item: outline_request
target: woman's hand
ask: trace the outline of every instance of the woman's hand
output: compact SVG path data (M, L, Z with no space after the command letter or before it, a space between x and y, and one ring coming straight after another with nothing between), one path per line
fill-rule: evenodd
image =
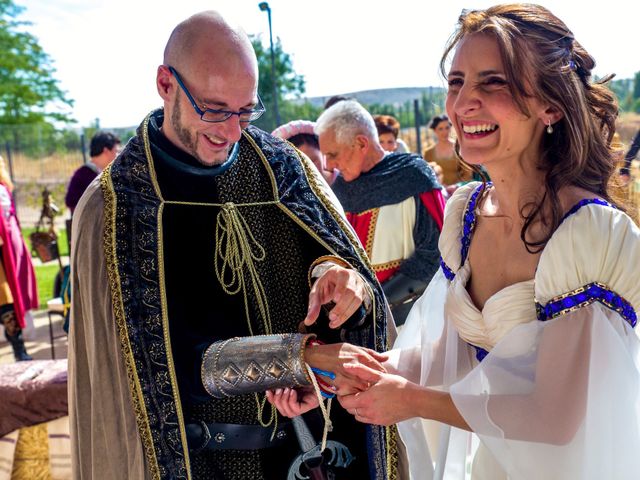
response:
M318 407L319 403L313 387L308 387L303 389L283 388L279 388L275 390L267 390L266 397L269 402L277 408L281 415L291 418L298 416L314 408Z
M368 389L369 383L361 379L356 375L352 375L350 370L345 369L345 364L354 364L363 365L372 371L386 371L381 363L389 359L386 354L377 352L371 349L360 347L347 343L306 346L304 354L306 361L312 367L335 373L335 380L332 381L325 377L322 378L329 384L335 387L335 394L344 395Z
M338 397L340 404L360 422L388 426L419 415L417 411L413 411L412 406L421 400L418 397L425 393L423 389L400 376L377 371L360 364L345 364L344 368L353 376L357 377L362 381L371 384L368 390L349 395Z

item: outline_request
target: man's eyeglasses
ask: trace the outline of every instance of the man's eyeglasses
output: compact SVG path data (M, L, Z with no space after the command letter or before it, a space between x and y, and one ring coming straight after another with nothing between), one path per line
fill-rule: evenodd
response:
M225 121L234 115L238 115L240 123L248 123L256 120L262 116L265 111L265 108L259 96L258 97L258 105L251 110L246 110L237 112L224 110L210 109L206 109L202 110L197 104L195 100L186 87L177 71L173 67L168 66L169 71L173 74L181 88L191 103L195 111L204 122L217 123Z

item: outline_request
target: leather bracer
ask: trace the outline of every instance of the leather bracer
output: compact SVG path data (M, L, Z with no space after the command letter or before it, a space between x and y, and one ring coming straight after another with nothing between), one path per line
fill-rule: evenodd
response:
M204 353L201 369L201 377L205 389L213 397L220 398L264 391L281 387L293 387L311 384L304 361L304 349L307 341L315 335L291 334L268 335L245 337L237 337L211 344Z

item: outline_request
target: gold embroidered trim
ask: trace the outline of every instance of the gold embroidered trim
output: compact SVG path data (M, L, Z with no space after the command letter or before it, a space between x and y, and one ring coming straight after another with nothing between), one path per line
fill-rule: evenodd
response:
M398 479L399 462L398 445L398 431L396 425L393 425L385 427L385 431L387 442L387 480L394 480Z
M116 228L116 199L111 177L111 167L108 166L101 177L101 184L104 200L104 247L107 272L112 298L112 304L125 364L134 413L152 480L160 480L160 473L145 405L142 390L135 366L125 318L117 259L115 234Z
M378 218L381 209L377 208L372 210L371 217L368 230L365 248L368 256L370 258L372 257L375 234ZM374 269L375 272L375 266Z
M375 264L374 263L373 268L375 272L379 272L396 268L400 267L402 261L400 258L399 260L395 260L388 262L380 264Z
M163 337L166 354L168 371L172 387L173 399L175 403L179 427L181 444L184 455L187 478L191 480L191 473L189 451L186 436L186 431L181 402L173 358L170 336L168 313L168 306L166 292L164 264L163 239L162 219L164 207L164 203L156 176L151 149L148 131L148 125L151 114L149 114L143 123L142 135L145 153L149 170L149 175L160 202L158 209L156 223L157 221L158 250L157 250L160 297L162 317Z
M355 214L353 214L359 216L361 215L365 215L371 212L376 212L374 211L379 210L380 207L375 207L377 208L373 208L362 211Z
M160 199L161 203L164 202L159 184L157 180L157 176L153 162L153 158L151 150L150 142L148 134L148 126L150 119L154 112L151 112L144 120L142 125L143 137L143 141L145 154L147 161L147 165L149 169L149 175L157 197Z

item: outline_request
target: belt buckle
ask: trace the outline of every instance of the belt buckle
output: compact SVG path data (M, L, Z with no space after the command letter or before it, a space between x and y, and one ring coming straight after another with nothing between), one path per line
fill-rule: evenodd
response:
M202 445L198 447L190 449L192 453L197 454L204 450L208 445L211 440L211 434L209 429L207 425L204 421L200 420L199 419L198 424L202 427L204 440Z

